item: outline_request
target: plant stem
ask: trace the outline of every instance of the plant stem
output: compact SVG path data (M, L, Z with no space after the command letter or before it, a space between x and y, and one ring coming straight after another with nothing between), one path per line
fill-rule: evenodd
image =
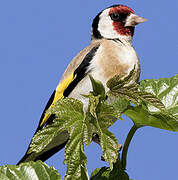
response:
M124 145L122 152L121 159L121 164L124 170L126 169L126 165L127 157L128 148L132 139L134 134L135 134L136 131L139 127L134 124L132 128L130 130L128 134L125 142Z

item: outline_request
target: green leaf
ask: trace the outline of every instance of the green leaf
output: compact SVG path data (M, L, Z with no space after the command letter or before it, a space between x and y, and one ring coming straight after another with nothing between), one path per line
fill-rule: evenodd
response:
M142 92L138 91L137 86L137 84L135 83L127 87L123 87L119 89L115 90L111 92L110 93L115 96L118 97L123 97L130 101L136 105L141 105L139 104L145 103L149 104L159 109L163 110L165 108L162 102L154 95L150 93L144 92L144 91Z
M117 119L121 117L122 112L126 109L129 104L129 103L126 99L118 97L119 98L114 98L115 100L113 101L112 99L112 103L108 103L107 101L103 101L99 99L99 96L95 96L91 94L87 97L89 97L89 102L88 113L86 117L88 117L89 119L90 124L92 124L96 127L94 124L94 118L96 119L100 119L100 126L103 128L107 128L114 124L114 123ZM93 117L93 119L91 116L90 118L90 113Z
M112 170L108 167L101 167L103 168L98 168L93 171L91 175L91 180L109 180L109 175L111 171Z
M152 79L148 80L144 80L140 82L139 90L142 91L153 94L154 96L158 97L164 105L166 109L166 111L173 115L174 117L178 118L178 75L177 75L170 78ZM148 104L149 111L152 112L159 112L159 110L149 105Z
M110 90L108 94L112 96L121 97L123 97L130 101L136 105L141 105L139 104L146 103L152 105L157 108L162 110L163 108L164 110L164 106L163 104L158 97L151 93L138 89L139 85L135 82L135 78L136 74L134 70L135 70L135 66L134 69L130 72L128 76L116 76L110 79L107 83L107 85Z
M88 97L89 99L88 114L90 114L93 116L89 118L88 117L90 123L96 128L96 132L92 132L98 134L99 138L99 143L102 149L103 155L103 157L107 163L108 161L111 168L113 167L113 163L116 162L116 161L118 157L118 147L119 147L117 139L115 137L107 128L113 124L117 119L118 115L118 111L111 105L104 101L106 99L101 98L101 93L95 93L91 92ZM91 80L93 83L93 90L95 87L95 81L92 77ZM120 113L119 116L120 118Z
M122 164L121 166L120 160L116 160L118 161L114 164L114 167L110 174L110 179L113 180L119 179L120 180L120 179L123 180L129 180L129 177L127 173L122 169Z
M178 131L178 120L173 116L169 115L163 111L163 112L154 113L150 113L146 106L143 105L139 105L141 106L131 107L123 113L128 116L129 116L138 127L141 126L150 126L162 129L174 131Z
M98 168L93 171L91 175L91 180L129 180L129 177L127 173L123 170L119 160L114 164L113 170L109 169L111 168L106 167Z
M64 132L62 127L63 126L56 123L47 126L43 129L42 130L37 132L33 138L31 144L30 143L30 148L28 152L28 154L35 152L35 153L39 153L43 151L52 141L55 137L61 133L61 137L60 140L61 144L65 143L67 141L68 137L68 134L65 130Z
M103 154L104 155L102 155L105 160L105 161L109 162L110 167L112 170L113 166L113 163L116 162L116 161L118 157L118 151L119 145L117 140L113 133L112 133L106 129L101 129L98 124L99 133L100 143L100 144Z
M105 89L103 85L100 81L96 80L90 75L89 76L92 84L93 90L93 95L96 96L100 95L101 99L105 99Z
M113 167L113 163L116 162L116 161L118 157L118 147L119 147L117 139L115 137L107 128L113 124L117 119L115 116L119 115L118 114L115 110L114 107L105 102L99 98L100 96L101 95L95 96L91 93L90 92L89 98L89 102L88 113L92 115L92 117L88 119L90 119L90 123L96 128L96 132L93 132L99 135L99 143L102 149L104 159L108 162L111 168Z
M141 81L139 89L140 91L144 91L148 93L152 93L154 96L158 97L160 101L164 104L165 108L163 109L156 108L156 107L149 103L145 102L146 103L139 106L130 108L124 113L127 115L138 125L157 127L158 128L174 131L178 131L178 75L175 76L170 78L163 78L155 80L152 79L148 80Z
M118 115L116 116L120 118L120 117L125 110L127 109L130 104L130 102L124 97L119 96L116 98L115 99L112 103L111 105L112 105L115 110L115 111Z
M80 179L87 180L88 176L86 166L86 161L87 163L86 157L84 151L84 136L88 136L90 135L85 135L87 126L83 110L83 104L79 101L71 98L67 98L61 101L65 102L63 103L60 101L58 101L52 111L56 115L55 124L60 124L60 126L62 121L63 123L63 128L67 130L70 138L65 147L65 159L64 161L67 165L67 171L64 179L66 180L71 179L75 179L73 180ZM65 119L66 121L63 120Z
M83 141L88 147L92 141L93 134L97 131L96 128L92 123L94 119L92 115L90 113L86 113L84 129L84 134Z
M54 107L49 109L47 113L54 114L55 114L55 118L52 124L49 125L44 128L35 135L32 141L31 145L30 152L39 152L43 150L56 136L61 134L61 136L64 132L68 132L68 136L66 138L64 137L65 141L69 138L65 148L65 162L67 165L67 170L66 174L65 179L79 179L82 177L83 180L88 179L88 176L86 166L86 157L84 153L84 146L83 148L84 137L90 139L92 139L92 134L86 133L90 131L87 128L89 127L88 122L85 118L83 110L83 104L78 100L70 98L66 98L60 100L56 102Z
M122 75L117 75L110 79L107 83L107 87L112 91L117 91L117 90L122 88L123 87L129 87L127 86L133 84L134 81L135 83L135 78L136 74L135 69L135 65L133 69L131 72L130 72L128 76Z
M69 138L67 137L65 132L73 123L77 119L81 119L84 117L83 110L83 105L80 101L70 98L66 98L58 101L55 105L55 107L48 110L48 113L55 114L56 116L53 123L47 126L40 131L34 136L30 145L30 149L29 149L28 153L36 152L37 153L41 152L54 138L61 133L62 133L66 136L62 138L61 139L61 144L66 141Z
M13 165L9 165L1 166L0 169L0 179L3 180L62 180L60 174L52 167L50 167L44 163L40 161L35 162L21 163L21 164L17 166Z
M84 151L84 143L83 145L84 134L85 122L82 121L82 119L73 123L72 127L69 129L70 135L70 139L67 144L65 148L65 161L64 161L67 165L67 171L64 179L67 180L72 179L76 180L78 179L87 180L88 178L88 176L86 166L87 160ZM83 119L84 121L84 118Z
M101 102L97 109L97 118L99 121L100 125L102 129L107 128L114 124L115 121L119 118L120 118L121 114L118 108L117 110L113 105L110 105L106 102Z
M95 118L97 117L97 108L100 102L101 102L100 97L101 96L94 96L91 92L88 96L89 99L88 112L89 113Z
M107 112L106 114L100 110L97 114L96 118L95 118L93 123L97 129L97 133L99 136L100 145L103 153L103 157L105 160L105 161L109 162L109 164L112 170L113 165L114 161L115 163L118 157L118 146L119 148L118 142L114 135L107 129L108 127L109 126L114 123L115 119L111 116L111 118L108 117ZM107 117L109 118L106 118Z

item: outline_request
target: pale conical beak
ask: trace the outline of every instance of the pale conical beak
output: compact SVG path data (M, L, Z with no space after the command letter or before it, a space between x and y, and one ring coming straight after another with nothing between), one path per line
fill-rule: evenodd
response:
M126 20L125 27L131 26L135 26L136 25L144 22L148 20L144 18L131 13L127 18Z

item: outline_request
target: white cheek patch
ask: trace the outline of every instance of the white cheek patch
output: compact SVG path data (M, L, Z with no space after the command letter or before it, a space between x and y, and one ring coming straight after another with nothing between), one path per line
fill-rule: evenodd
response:
M102 37L103 36L105 38L112 38L110 39L118 38L119 36L117 32L113 29L113 22L110 17L109 14L110 9L107 9L105 10L101 13L99 23L98 25L98 29Z
M132 36L128 36L117 34L119 33L115 30L114 29L113 24L113 20L110 18L109 13L110 9L107 9L105 10L101 13L99 22L98 27L98 31L100 32L101 36L107 39L119 39L124 42L124 41L129 42L133 41L132 40Z

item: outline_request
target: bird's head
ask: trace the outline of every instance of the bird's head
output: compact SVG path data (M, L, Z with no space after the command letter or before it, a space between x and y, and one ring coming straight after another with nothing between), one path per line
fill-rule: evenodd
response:
M102 11L94 18L92 26L92 39L103 39L101 38L110 39L120 39L122 42L122 40L131 41L134 34L134 31L135 25L146 21L146 19L139 16L135 15L134 11L130 8L124 5L114 5L110 7L105 9Z

